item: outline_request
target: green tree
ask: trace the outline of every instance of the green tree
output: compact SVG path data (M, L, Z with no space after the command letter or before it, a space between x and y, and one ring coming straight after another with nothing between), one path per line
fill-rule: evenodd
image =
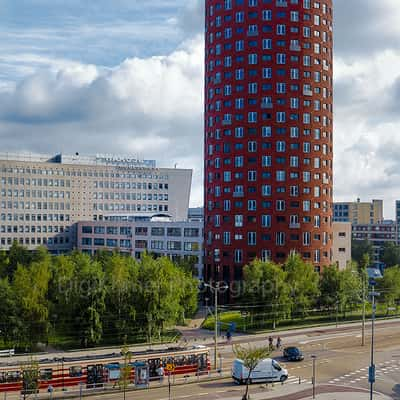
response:
M320 301L322 306L330 309L336 306L339 299L340 283L340 274L338 269L336 265L332 265L324 268L321 275L320 284Z
M12 287L6 278L0 280L0 338L7 347L12 347L18 345L19 334L21 331L21 326L15 293Z
M360 265L362 263L363 257L366 253L368 255L370 259L373 259L373 255L374 253L372 243L367 240L362 240L352 239L351 246L352 258L356 263Z
M49 316L52 323L51 327L56 337L58 337L58 332L68 336L71 332L75 332L75 328L73 323L75 318L75 309L77 308L77 304L75 287L78 283L76 276L75 264L70 256L64 255L60 255L53 258L51 279L49 287L49 299L50 307Z
M242 400L249 400L249 386L251 373L254 371L257 366L263 359L268 358L271 353L270 347L254 347L250 345L246 347L240 345L236 345L233 347L233 351L237 359L241 360L243 362L243 366L248 370L248 374L246 380L246 388L245 393L242 398Z
M383 246L382 252L382 256L381 260L385 265L386 267L390 267L398 265L400 265L400 247L395 244L396 243L390 242L385 242Z
M19 264L26 267L31 264L32 258L32 253L25 247L21 245L16 241L14 241L8 252L8 262L5 268L5 274L11 282L14 277L15 271L16 273Z
M280 320L288 316L290 312L292 299L290 295L290 288L287 282L287 274L282 267L271 262L264 262L257 259L244 268L244 299L252 304L256 303L261 304L263 309L270 317L272 321L272 328L274 329Z
M301 313L302 317L306 316L308 310L317 302L319 295L319 274L316 272L311 264L305 262L298 253L291 253L284 265L284 270L287 272L286 281L291 289L291 295L294 300L292 303L292 311L296 313Z
M115 333L116 337L121 341L125 340L132 330L136 312L134 301L134 289L136 285L138 277L138 264L136 260L131 257L123 256L116 252L108 257L108 262L105 267L106 283L106 300L105 298L106 308L105 316L106 322L103 324L108 325L108 330Z
M23 383L22 392L24 400L31 395L37 393L39 389L39 363L31 357L27 362L21 364L20 368L22 371L23 379Z
M355 308L359 305L362 300L362 278L360 274L357 269L357 264L353 263L349 263L345 269L339 272L340 281L339 290L339 303L345 317L346 310L350 309L351 310Z
M400 299L400 269L399 265L391 268L387 268L384 273L382 279L377 279L377 291L381 293L379 300L385 302L388 307L397 306Z
M130 364L131 363L132 355L130 351L128 346L124 346L121 350L121 354L123 358L123 365L120 371L120 375L119 384L120 388L122 388L123 392L123 396L124 400L126 399L126 391L131 381L131 377L132 367Z
M7 277L8 279L8 269L9 261L8 252L5 250L0 250L0 278L4 278Z
M32 348L39 341L47 341L48 327L48 301L47 296L49 283L51 275L50 268L50 259L49 256L41 262L33 262L30 266L26 267L18 265L14 278L13 286L18 304L19 314L24 327L23 331L28 345Z
M145 326L150 342L154 336L159 337L167 324L174 324L182 318L185 308L184 301L187 301L187 297L188 293L184 293L185 285L187 281L184 275L180 274L180 269L169 259L165 257L161 257L156 259L147 254L143 254L139 269L135 302L137 306L137 319L139 323Z
M87 347L95 345L101 341L103 333L102 316L105 310L105 298L106 294L105 275L100 264L96 261L92 261L89 255L77 252L75 252L71 257L74 264L75 275L72 295L74 300L73 310L75 317L75 333L79 338L82 346Z

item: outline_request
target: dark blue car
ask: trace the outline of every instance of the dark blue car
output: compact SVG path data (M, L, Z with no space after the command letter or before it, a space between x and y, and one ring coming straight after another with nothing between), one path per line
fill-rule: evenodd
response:
M304 359L304 357L302 353L299 348L295 347L288 347L284 349L283 354L284 358L288 361L300 361Z

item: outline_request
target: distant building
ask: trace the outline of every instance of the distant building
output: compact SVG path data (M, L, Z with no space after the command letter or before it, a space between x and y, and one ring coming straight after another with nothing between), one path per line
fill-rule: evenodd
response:
M383 200L372 200L372 202L362 202L358 198L356 202L335 202L334 205L333 222L349 222L353 224L376 224L383 221Z
M155 214L151 217L140 214L127 216L110 216L100 221L80 221L77 225L77 248L82 251L93 255L100 250L117 251L130 255L139 260L144 251L157 256L166 256L175 261L182 259L194 259L199 277L203 277L203 219L180 221L174 221L163 214Z
M395 216L397 225L400 225L400 200L396 200L395 205Z
M399 225L394 221L388 220L380 223L372 224L352 224L352 236L354 240L368 240L372 245L374 250L373 261L375 267L382 267L383 265L381 261L383 247L386 242L391 242L395 244L399 244Z
M333 222L333 262L336 263L339 269L344 269L351 260L351 246L352 228L350 222Z
M204 220L204 208L202 207L198 207L194 208L189 208L188 215L188 219L191 220Z
M52 155L17 153L0 153L0 249L8 249L14 240L32 250L39 245L46 245L53 254L71 250L76 242L74 223L83 220L91 221L104 219L111 215L123 215L140 213L150 217L157 213L167 214L172 220L187 220L191 184L192 170L170 168L157 168L155 160L139 160L130 156L108 155L83 156L77 153L73 155L56 154Z

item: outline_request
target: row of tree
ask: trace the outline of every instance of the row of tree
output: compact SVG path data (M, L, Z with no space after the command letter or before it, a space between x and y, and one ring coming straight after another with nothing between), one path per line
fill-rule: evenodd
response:
M189 268L172 263L170 259L164 257L155 259L149 255L144 255L140 261L115 253L100 253L94 257L78 252L67 255L51 256L43 247L32 253L15 243L9 252L0 254L0 340L5 345L32 349L38 342L45 343L63 340L86 347L102 343L122 343L135 337L159 338L165 328L182 321L185 315L193 313L197 307L197 280L193 278Z
M369 255L364 255L359 264L354 262L349 264L346 269L340 270L335 266L324 268L321 275L314 271L313 266L305 262L298 254L292 254L283 265L278 265L272 262L264 262L256 260L244 268L244 275L242 303L242 307L251 314L266 315L272 322L274 327L279 321L297 317L305 317L315 310L337 310L342 312L345 317L346 311L358 309L364 298L368 297L368 279L365 268L369 265ZM379 302L384 303L388 306L397 306L400 301L400 269L397 265L386 270L383 278L378 283L378 291L382 293Z
M400 246L399 246L392 242L384 242L384 244L380 247L379 252L379 259L386 267L390 267L400 265ZM374 250L373 246L371 242L367 240L352 240L352 259L358 263L362 262L363 257L367 254L372 261L374 255Z

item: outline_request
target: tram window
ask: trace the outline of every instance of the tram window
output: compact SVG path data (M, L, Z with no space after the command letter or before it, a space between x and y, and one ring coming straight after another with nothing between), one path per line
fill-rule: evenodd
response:
M7 376L6 372L0 372L0 383L5 383L7 380Z
M198 357L198 368L202 370L207 368L207 356L204 354L200 354Z
M52 369L50 368L46 368L48 369L41 369L40 372L40 380L44 381L48 381L52 379Z
M7 372L7 382L16 382L20 381L21 377L21 375L19 371L10 371L12 372Z
M175 364L177 366L182 366L186 364L186 357L184 356L178 356L174 358Z
M190 365L197 364L197 355L189 355L187 358L187 363Z
M148 362L150 377L158 377L157 369L159 368L160 364L162 361L159 359L149 359Z
M78 377L82 376L82 367L80 366L73 366L69 368L69 376L72 377Z

